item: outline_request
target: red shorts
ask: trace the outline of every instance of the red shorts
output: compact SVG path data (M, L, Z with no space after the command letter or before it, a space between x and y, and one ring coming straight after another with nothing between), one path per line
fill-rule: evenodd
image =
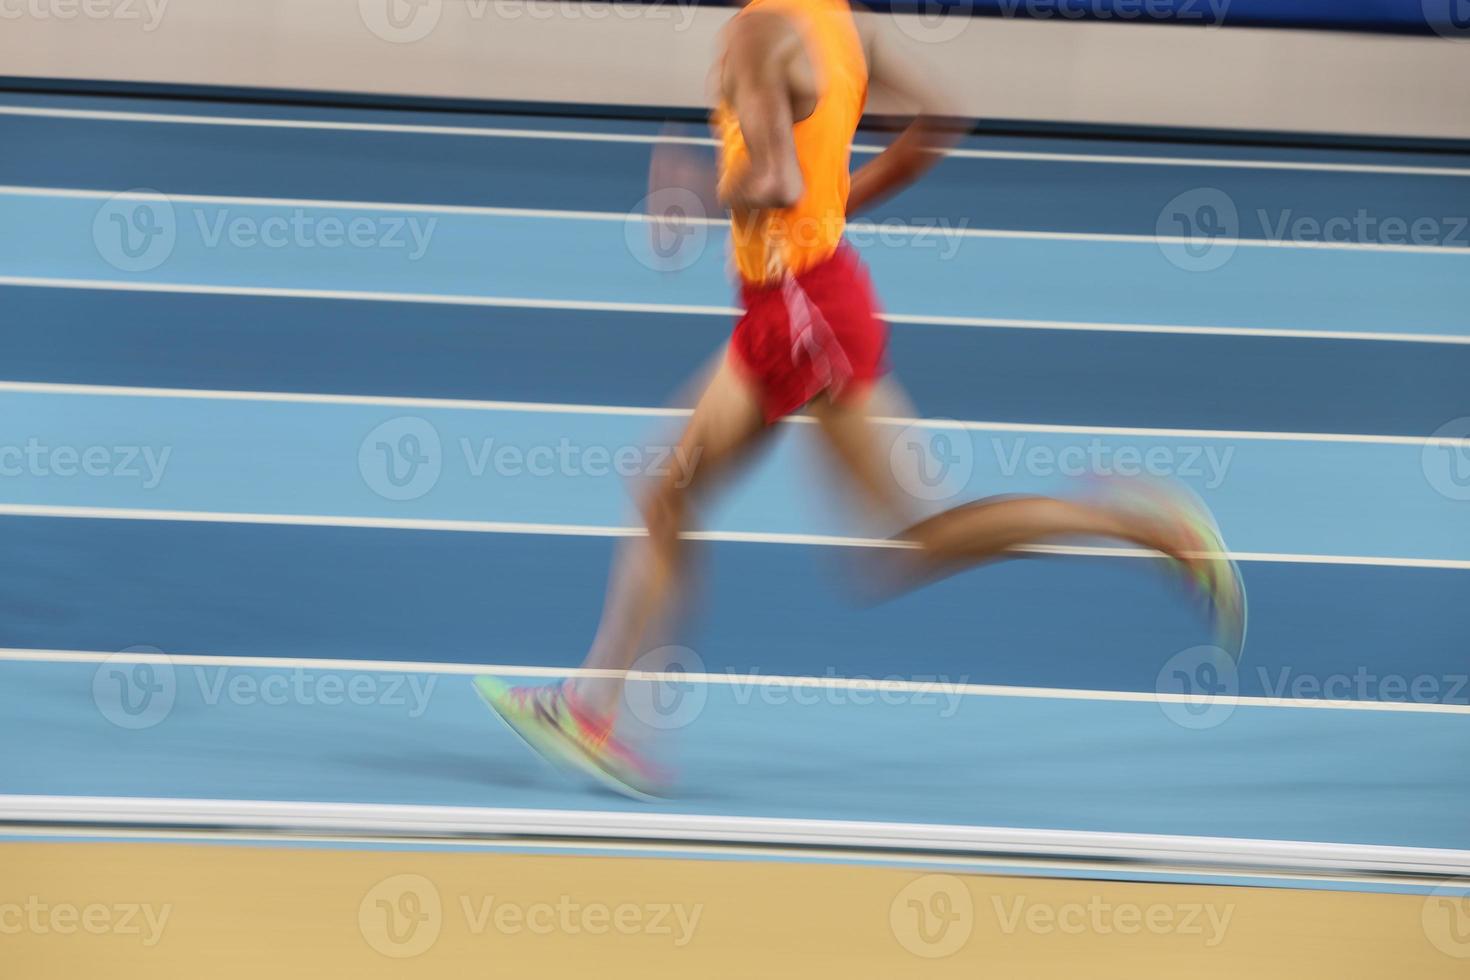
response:
M825 391L835 400L863 393L886 369L887 325L878 317L875 297L867 269L852 248L843 243L832 256L804 272L771 286L743 284L742 297L746 311L736 325L731 339L731 356L740 372L757 386L767 424L792 413Z

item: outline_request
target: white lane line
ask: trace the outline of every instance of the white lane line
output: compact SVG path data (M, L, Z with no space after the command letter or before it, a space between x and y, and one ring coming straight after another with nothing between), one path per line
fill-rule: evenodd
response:
M454 839L410 835L388 836L354 833L296 833L281 830L249 833L207 829L171 830L73 825L60 827L7 825L0 837L4 841L134 840L144 842L281 843L284 835L292 842L345 846L349 849L385 847L444 852L483 851L512 853L545 852L587 855L637 854L679 858L732 855L783 862L861 866L931 868L994 875L1015 875L1040 878L1069 877L1091 880L1115 878L1119 872L1115 863L1103 860L1061 860L995 855L979 856L868 852L858 855L826 855L783 846L716 845L687 842L679 844L644 843L635 840L586 843L527 838L510 841L470 837ZM1180 885L1283 884L1307 883L1358 886L1393 886L1394 890L1416 889L1413 894L1429 894L1433 889L1433 879L1417 880L1399 875L1373 874L1331 874L1317 870L1288 872L1200 870L1181 863L1176 867L1135 868L1128 871L1130 881Z
M0 648L0 662L63 663L116 663L166 665L174 667L216 667L221 666L372 673L421 673L451 676L495 675L509 677L608 678L622 675L634 681L686 682L737 687L769 687L859 691L879 693L1181 704L1210 706L1222 703L1254 707L1449 714L1470 714L1470 705L1400 701L1344 700L1255 696L1231 696L977 684L943 678L929 679L780 675L728 669L723 673L630 671L626 673L603 669L420 661L388 661L323 658L92 651L27 648Z
M718 145L714 138L660 134L639 134L517 128L357 122L67 109L19 106L0 106L0 115L36 117L94 121L380 133L390 134L640 144ZM1409 165L1274 160L990 150L961 147L946 151L946 156L963 159L1119 165L1355 173L1411 176L1470 177L1470 168ZM854 153L875 154L884 149L881 145L855 144Z
M9 286L176 294L336 300L349 301L600 312L621 312L676 315L713 315L731 317L743 313L739 307L504 297L476 295L229 285L0 275L0 286ZM1470 337L1446 336L1447 342L1470 343ZM1382 334L1386 338L1398 338L1397 334ZM1316 332L1304 331L1306 336L1315 336ZM1440 335L1423 335L1438 340ZM1227 331L1236 328L1218 328Z
M459 294L421 293L227 285L0 275L0 286L94 290L194 295L238 296L550 310L645 313L649 314L737 316L743 311L738 307L503 297ZM933 316L884 313L886 321L897 324L988 328L1309 339L1450 344L1470 344L1470 335L1377 331L1151 324L1017 319L1009 318Z
M897 851L953 852L1018 857L1105 859L1131 866L1192 865L1359 874L1394 874L1447 877L1470 873L1470 851L1402 846L914 823L663 813L647 808L626 812L601 812L576 809L540 810L435 805L208 799L0 795L0 821L12 823L192 827L408 835L578 839L618 839Z
M211 400L268 403L365 406L435 410L459 410L535 414L557 414L659 418L688 418L692 409L680 408L418 397L237 390L191 389L0 380L0 393L73 396ZM877 416L872 420L879 425L902 428L913 426L935 430L1132 437L1136 438L1306 442L1409 446L1417 448L1470 448L1470 438L1393 435L1072 425ZM815 419L804 414L783 418L782 424L815 424Z
M0 115L112 122L306 130L462 137L641 144L670 144L712 146L716 142L710 137L682 136L670 134L646 134L503 127L476 127L451 125L375 123L325 120L295 119L72 109L20 106L0 106Z
M299 198L283 198L128 191L0 185L0 195L15 197L43 197L82 200L114 200L160 202L217 207L261 207L297 210L314 209L566 221L620 222L649 220L651 216L639 211L618 212ZM1155 247L1164 244L1196 246L1199 239L1185 236L1042 231L894 222L877 224L859 220L847 225L853 233L953 237L975 239L1072 242ZM1278 249L1286 250L1470 256L1470 247L1221 237L1208 240L1211 247ZM678 223L722 227L730 225L727 218L680 217Z
M46 197L79 200L158 202L226 207L254 207L424 213L438 215L613 222L648 219L648 215L637 211L617 212L465 205L426 204L406 202L378 202L324 199L164 193L131 189L120 191L72 188L30 187L23 185L0 185L0 195L16 197ZM728 225L728 218L683 217L677 219L677 223L716 226Z
M1221 336L1425 343L1470 344L1470 335L1380 331L1361 331L1322 329L1121 323L927 315L887 314L883 318L894 324L1016 329Z
M76 825L57 827L6 825L0 841L128 840L149 843L194 842L210 844L281 843L285 833L291 842L343 846L349 849L407 848L428 852L492 851L510 853L545 852L582 855L633 854L680 858L733 855L782 862L927 868L1046 878L1056 877L1115 878L1118 867L1111 862L1082 860L1065 861L993 855L974 857L958 854L939 855L869 852L859 855L825 855L777 845L765 846L643 843L635 840L589 843L531 839L504 841L491 838L446 839L414 835L388 836L347 833L236 832L206 829L180 830L136 829L129 827L104 828ZM1309 882L1335 885L1417 887L1416 893L1430 893L1433 884L1391 875L1326 874L1319 871L1280 872L1212 870L1203 872L1181 864L1178 868L1130 869L1131 880L1165 884L1244 884Z
M366 516L213 511L0 503L0 516L40 517L294 526L302 526L585 537L624 538L644 536L643 527ZM910 542L889 539L777 532L700 531L683 534L688 541L886 549L908 549L914 547ZM1231 551L1228 555L1236 561L1470 570L1470 560L1375 556L1326 555ZM1156 554L1135 548L1070 545L1035 545L1013 549L1020 553L1057 556L1156 559Z

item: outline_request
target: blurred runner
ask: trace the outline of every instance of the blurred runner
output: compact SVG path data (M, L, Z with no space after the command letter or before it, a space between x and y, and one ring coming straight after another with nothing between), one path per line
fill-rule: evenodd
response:
M886 334L865 266L843 237L847 218L907 185L937 162L959 133L938 94L840 0L752 0L728 23L715 76L719 101L712 121L721 142L718 195L732 217L732 252L745 311L683 434L675 458L692 464L652 485L640 502L648 534L625 547L616 562L602 620L584 666L592 672L557 685L512 687L494 678L476 678L477 689L497 713L537 751L633 797L658 795L668 778L616 731L626 673L667 618L686 570L686 533L696 503L772 432L772 424L803 407L810 413L859 496L912 548L895 551L885 585L896 592L986 561L1009 557L1021 546L1079 537L1114 539L1161 553L1211 605L1221 646L1237 655L1244 636L1244 592L1208 510L1182 487L1113 481L1083 501L1031 496L982 499L915 522L911 499L900 488L869 406L885 370ZM915 108L915 116L896 141L855 173L848 172L851 146L871 88Z

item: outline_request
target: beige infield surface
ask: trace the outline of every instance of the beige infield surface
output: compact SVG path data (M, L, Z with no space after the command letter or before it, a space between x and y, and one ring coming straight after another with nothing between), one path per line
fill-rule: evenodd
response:
M1433 896L953 874L880 867L774 861L524 854L487 851L399 850L159 843L0 843L0 976L3 980L350 977L774 977L1155 978L1395 978L1470 979L1470 901Z

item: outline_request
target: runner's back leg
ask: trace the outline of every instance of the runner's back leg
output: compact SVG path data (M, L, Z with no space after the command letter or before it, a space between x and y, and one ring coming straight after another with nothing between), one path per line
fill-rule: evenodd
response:
M1135 544L1187 562L1188 539L1171 523L1088 503L1041 496L1015 496L983 498L913 522L914 507L893 473L880 431L869 415L867 397L836 400L823 396L809 407L833 453L877 513L902 529L893 537L913 546L913 550L895 554L884 585L895 591L902 591L983 562L1018 556L1013 550L1019 546L1078 537L1106 537Z

